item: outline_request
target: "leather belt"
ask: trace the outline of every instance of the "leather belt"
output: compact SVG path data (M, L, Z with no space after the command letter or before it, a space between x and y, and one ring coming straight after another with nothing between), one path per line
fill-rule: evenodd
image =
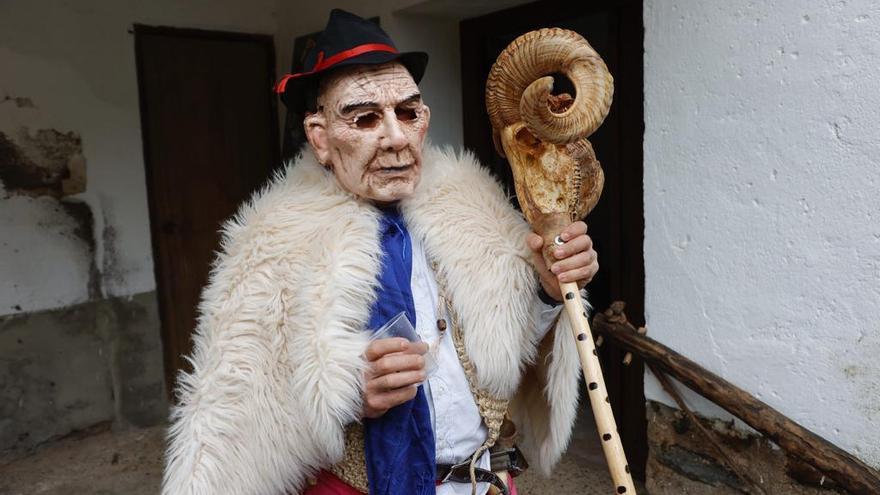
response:
M438 483L448 482L449 481L471 484L470 469L470 460L455 465L447 464L437 464L437 479ZM493 485L499 489L503 495L509 495L509 492L505 484L494 472L480 468L475 468L475 478L477 482L487 482Z
M503 495L510 495L507 486L495 472L509 472L512 477L516 477L528 467L518 448L514 448L504 449L491 453L490 470L475 467L475 477L477 482L487 482L498 488ZM457 464L437 464L437 483L450 482L471 483L470 470L470 458Z

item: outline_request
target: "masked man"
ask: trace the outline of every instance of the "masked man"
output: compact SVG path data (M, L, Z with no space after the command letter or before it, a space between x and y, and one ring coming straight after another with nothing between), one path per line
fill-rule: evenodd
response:
M307 72L286 76L277 86L290 110L305 111L304 128L311 149L248 203L224 228L223 247L202 298L190 373L180 376L178 404L173 413L163 490L167 494L385 494L471 493L473 482L481 495L490 489L516 493L505 473L514 461L512 455L493 456L489 448L497 442L506 415L518 429L518 443L533 466L548 474L569 442L578 397L579 363L566 315L560 315L558 280L587 283L597 271L596 253L581 221L562 231L556 262L549 271L540 256L541 240L510 205L498 183L468 155L423 146L431 117L417 86L428 60L425 53L399 53L388 36L375 24L337 9L306 61ZM397 337L372 339L372 332L402 312L414 324L420 342Z

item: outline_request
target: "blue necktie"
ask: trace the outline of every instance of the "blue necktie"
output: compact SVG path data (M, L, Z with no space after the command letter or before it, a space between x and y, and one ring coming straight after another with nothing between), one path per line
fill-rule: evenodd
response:
M423 387L419 386L415 398L391 409L379 418L364 420L364 444L370 495L426 495L435 493L436 461L434 437L427 400ZM412 264L412 244L402 218L397 210L384 210L380 223L382 262L376 301L372 307L368 327L372 330L378 329L400 312L404 312L412 324L417 324L411 286Z

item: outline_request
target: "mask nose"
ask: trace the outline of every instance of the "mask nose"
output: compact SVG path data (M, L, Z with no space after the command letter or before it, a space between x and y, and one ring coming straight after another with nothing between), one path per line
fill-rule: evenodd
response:
M386 109L383 113L382 133L381 144L382 148L388 151L399 151L406 147L407 143L407 139L404 133L400 123L394 110Z

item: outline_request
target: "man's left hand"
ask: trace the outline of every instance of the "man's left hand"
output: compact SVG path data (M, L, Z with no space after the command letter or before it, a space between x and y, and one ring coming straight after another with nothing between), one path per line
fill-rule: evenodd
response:
M558 301L562 301L562 296L559 286L559 282L577 282L580 289L590 282L598 271L597 253L593 248L592 240L587 234L587 226L583 221L578 221L565 228L560 234L563 244L555 248L553 253L557 261L548 269L542 254L543 239L535 233L530 234L527 239L528 246L533 252L532 261L544 290L549 296Z

